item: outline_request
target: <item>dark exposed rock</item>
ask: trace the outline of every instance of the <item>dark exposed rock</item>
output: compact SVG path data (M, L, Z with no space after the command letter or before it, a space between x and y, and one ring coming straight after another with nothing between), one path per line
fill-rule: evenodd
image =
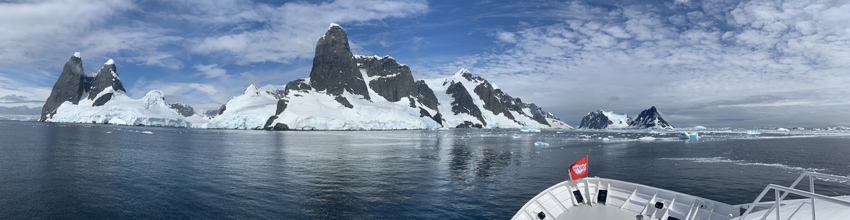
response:
M429 108L433 110L437 110L439 103L436 96L431 88L423 80L419 80L414 83L416 87L417 93L417 98L420 103Z
M549 125L548 121L545 119L552 113L546 112L541 108L530 102L527 106L529 107L533 115L532 118L536 121L542 124ZM554 118L554 115L552 115L553 119L560 120L556 118Z
M652 128L669 129L674 128L665 121L661 113L657 110L655 106L652 107L643 111L639 114L635 120L628 125L635 128Z
M502 93L501 90L496 91L490 83L482 79L483 82L476 86L473 91L477 94L484 103L483 107L487 110L491 111L496 115L503 114L510 119L516 120L512 114L508 111L507 106L500 98L506 97L506 94ZM466 74L463 75L466 76Z
M464 78L469 81L476 83L487 81L482 78L483 77L478 76L474 76L471 72L467 71L465 71L461 73Z
M604 129L608 127L612 123L607 116L603 114L602 110L598 110L593 112L588 113L582 120L578 128L597 129Z
M482 124L487 125L483 117L480 109L474 104L473 99L461 82L453 82L447 89L446 93L453 98L452 105L452 112L456 115L461 113L465 113L477 118Z
M432 116L432 120L433 119L441 125L443 125L443 121L442 114L438 112L438 113Z
M268 119L263 128L265 130L289 130L289 128L286 124L282 123L277 123L273 126L270 125L279 117L276 115L274 116L272 116Z
M600 109L596 111L588 113L582 120L581 124L580 124L579 128L594 129L606 129L615 123ZM632 119L626 115L626 122L620 121L617 123L621 124L616 127L622 128L629 125L631 123Z
M219 109L211 109L213 110L209 110L203 113L203 116L206 116L208 118L214 118L214 117L219 115Z
M92 78L87 76L84 72L81 58L73 55L65 64L58 80L54 85L50 95L43 106L41 116L39 121L44 121L53 115L61 104L67 101L78 104L84 93L89 91Z
M102 68L93 79L88 99L92 100L96 98L103 91L108 87L112 87L114 91L126 92L124 87L120 80L117 76L117 70L115 64L111 62L109 62L102 67ZM110 100L108 97L106 101ZM103 104L98 105L93 106L99 106Z
M420 107L420 117L428 117L432 119L439 124L442 125L442 120L441 115L442 114L438 113L433 116L431 116L429 112L426 110Z
M290 129L286 124L282 123L278 123L271 129L274 130L288 130Z
M99 97L93 102L92 106L96 107L97 106L101 106L103 105L111 99L113 95L113 93L107 93Z
M413 76L409 67L396 62L396 60L388 56L380 58L376 57L366 57L360 56L356 60L360 68L365 69L368 77L379 77L369 82L369 87L376 93L380 95L390 102L395 102L399 101L404 97L414 96L416 91L415 89Z
M279 99L276 107L276 111L275 115L279 115L280 114L286 109L288 104L288 100L286 99Z
M348 108L353 108L353 106L345 97L339 96L337 96L333 99L344 106Z
M223 104L219 109L218 111L218 115L220 115L224 113L226 109L226 104Z
M168 104L169 107L178 111L179 114L185 117L189 117L195 114L195 110L190 106L188 104L176 103L175 103Z
M468 121L464 121L464 122L456 126L455 128L483 128L483 125L481 124L475 123Z
M551 113L543 111L543 109L533 104L529 103L530 104L523 103L521 99L512 97L488 82L488 81L479 76L475 76L468 71L462 70L460 73L462 78L472 83L477 84L473 91L483 102L483 108L491 112L496 115L504 114L504 116L519 124L523 124L517 120L517 116L526 116L541 124L551 126L548 121L547 118ZM531 109L530 114L525 111L525 107ZM472 106L475 105L471 103L468 105Z
M279 117L277 115L273 115L268 119L267 120L264 125L264 130L272 130L273 128L274 127L270 125Z
M280 99L284 98L286 94L286 90L285 89L283 90L277 90L265 91L266 93L271 95L275 97L276 99Z
M340 26L332 25L323 37L318 40L313 61L313 65L310 75L310 85L317 91L326 91L327 94L338 96L347 91L353 94L362 95L365 99L370 100L369 94L364 80L356 65L355 60L351 52L346 34Z
M506 98L507 98L511 99L509 107L511 111L517 112L523 115L527 115L522 111L522 109L527 107L527 105L526 104L522 102L520 98L513 98L509 96L506 93Z
M297 91L306 92L312 89L312 88L307 82L305 79L298 79L296 80L290 81L285 87L285 94L289 94L291 90L292 91Z

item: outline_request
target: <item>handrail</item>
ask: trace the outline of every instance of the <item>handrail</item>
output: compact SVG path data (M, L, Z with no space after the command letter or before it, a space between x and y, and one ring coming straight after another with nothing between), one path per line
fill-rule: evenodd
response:
M816 219L815 199L823 200L829 202L845 206L850 207L850 201L841 200L823 195L814 192L814 179L817 178L831 180L850 181L850 177L846 177L806 171L802 173L794 182L790 187L786 187L773 184L769 184L759 195L754 201L740 217L739 220L743 220L747 217L770 190L774 190L775 194L775 204L770 207L761 218L765 219L767 215L775 209L776 209L776 216L777 220L780 220L780 203L789 193L807 197L811 199L812 211L812 219ZM809 177L810 191L808 192L796 189L795 188L804 177ZM780 191L783 194L780 196Z

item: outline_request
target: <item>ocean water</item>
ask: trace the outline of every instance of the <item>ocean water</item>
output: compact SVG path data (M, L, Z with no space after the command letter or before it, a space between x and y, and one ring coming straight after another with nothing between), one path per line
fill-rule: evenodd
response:
M628 181L677 191L732 204L750 203L767 184L790 185L801 171L813 171L850 177L850 136L802 136L791 134L765 134L759 138L731 133L704 133L701 141L632 141L649 133L565 131L546 131L539 133L522 133L515 130L490 130L468 129L429 131L269 131L213 130L0 121L0 219L410 219L509 219L532 197L552 185L568 179L567 166L584 156L589 156L589 175ZM817 181L817 192L829 195L850 194L848 183ZM535 146L534 142L547 142L549 146ZM609 137L605 143L598 138ZM676 136L654 134L658 137Z

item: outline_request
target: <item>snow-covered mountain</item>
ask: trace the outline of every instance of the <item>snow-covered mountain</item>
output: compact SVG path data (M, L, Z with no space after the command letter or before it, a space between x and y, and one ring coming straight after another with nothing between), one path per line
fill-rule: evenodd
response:
M663 117L656 107L652 105L652 107L641 112L637 118L633 119L626 114L618 114L611 112L600 110L588 113L582 120L579 128L590 129L669 129L673 128Z
M175 109L178 113L179 114L185 117L190 117L196 114L195 110L190 105L181 103L169 103L171 104L167 104L170 108Z
M465 69L445 78L426 80L415 80L409 67L388 56L381 57L352 55L346 34L340 26L332 24L325 35L318 40L313 65L309 77L292 81L283 86L270 85L259 88L252 84L243 93L231 99L217 110L200 115L190 106L178 103L166 104L161 91L151 91L143 99L133 100L126 95L113 61L109 60L95 77L85 75L79 55L75 54L67 63L43 109L42 121L86 123L106 123L128 125L189 127L219 129L322 130L369 130L459 128L550 128L573 129L558 118L534 104L526 103L505 93L495 85Z
M271 85L258 88L252 83L242 94L231 99L219 109L218 115L216 115L205 125L197 125L197 127L202 127L220 129L262 129L270 116L274 115L278 99L277 94L284 89L279 86L275 86Z
M572 129L572 127L552 117L546 117L550 114L536 105L524 103L518 98L514 98L504 92L495 85L480 77L474 75L466 69L462 69L452 76L440 79L424 80L427 86L432 89L439 104L438 109L442 116L445 127L474 127L497 128L518 128L522 127L545 128L559 128Z
M145 97L137 100L128 97L118 76L116 67L113 60L109 59L95 76L89 76L84 73L80 53L75 53L64 66L63 71L53 88L51 94L43 107L40 121L75 123L103 123L125 125L159 126L180 127L190 127L194 123L205 123L206 120L198 116L185 117L181 115L177 111L166 104L162 92L157 90L147 93Z
M660 111L658 111L654 105L652 107L641 112L629 125L629 126L633 128L648 129L672 129L674 126L669 125L662 115Z
M278 101L274 115L268 118L265 128L277 130L298 129L338 130L379 129L417 129L478 127L483 128L518 128L522 127L545 128L573 128L553 117L547 117L548 113L537 107L532 108L527 104L511 97L482 78L474 76L464 68L448 78L415 81L409 67L398 63L392 57L356 56L351 53L345 31L339 25L331 25L326 34L319 39L310 77L293 81L286 85L283 98Z
M617 129L622 128L628 128L632 120L627 114L617 114L613 112L605 111L601 109L593 112L588 113L582 120L579 128L590 129L604 129L613 128Z

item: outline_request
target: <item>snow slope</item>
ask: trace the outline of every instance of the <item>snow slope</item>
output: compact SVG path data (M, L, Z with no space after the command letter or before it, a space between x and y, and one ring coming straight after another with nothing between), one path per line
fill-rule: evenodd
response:
M228 101L225 105L225 112L219 115L210 120L208 124L199 126L204 128L227 129L262 129L268 119L275 114L276 107L278 100L274 94L283 88L279 86L269 85L259 89L252 83L241 95L237 96Z
M602 111L602 113L613 123L608 126L608 128L629 128L630 119L627 114L617 114L611 111Z
M434 129L442 126L429 117L420 117L419 108L410 108L408 99L403 99L397 102L389 102L369 87L369 81L377 79L380 77L368 77L365 69L360 69L364 77L372 101L366 100L362 96L352 94L346 91L341 95L354 107L350 108L344 106L335 100L335 96L313 90L290 90L285 98L289 103L284 111L273 121L272 125L279 123L287 125L289 129L298 130L388 130L411 129ZM304 83L309 84L310 80L305 78Z
M114 91L112 87L108 87L98 95L98 97L109 92L113 93L113 98L102 106L92 107L94 100L82 99L76 106L70 102L63 103L58 109L56 114L45 121L54 122L77 123L99 123L121 125L165 126L170 127L192 127L192 123L165 104L162 92L157 90L152 91L148 93L141 99L136 100L129 97L121 91Z
M486 123L485 128L521 128L525 127L530 128L572 128L564 122L556 123L560 126L554 127L540 123L527 116L532 114L531 109L527 107L522 109L524 115L517 112L512 113L516 120L512 120L503 114L496 114L484 108L484 101L473 91L477 86L485 82L474 79L470 80L462 75L471 73L465 69L461 69L453 75L449 77L429 80L424 80L427 85L433 90L439 102L439 111L443 114L444 126L452 128L463 123L465 121L477 122L480 120L469 114L464 113L454 114L452 111L452 104L453 98L447 92L449 86L453 83L461 83L468 93L472 96L474 105L479 108Z

